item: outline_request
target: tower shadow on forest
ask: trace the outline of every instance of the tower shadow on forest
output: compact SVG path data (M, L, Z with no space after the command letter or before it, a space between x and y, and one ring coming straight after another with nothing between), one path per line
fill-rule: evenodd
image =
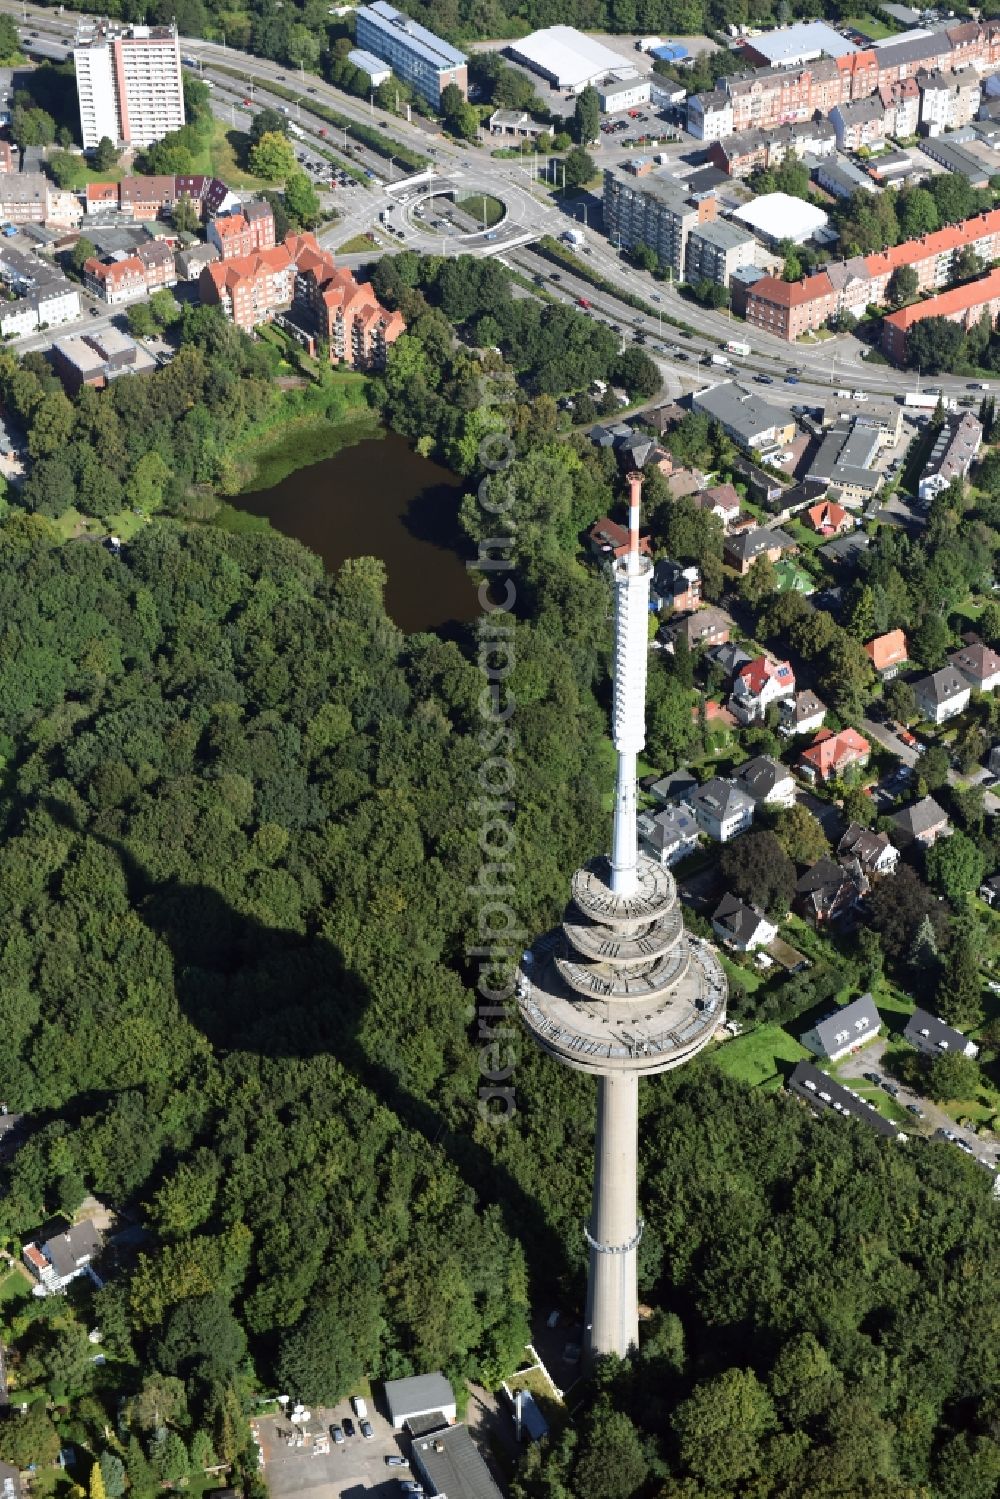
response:
M270 927L235 911L217 891L208 886L156 880L123 842L90 829L85 831L114 853L123 871L132 907L142 922L165 941L173 957L175 991L181 1011L221 1055L244 1053L271 1060L332 1056L410 1129L447 1157L465 1182L485 1203L498 1205L506 1233L521 1244L550 1283L571 1279L576 1272L539 1207L512 1175L469 1135L447 1126L431 1104L413 1093L399 1076L367 1053L362 1032L372 995L364 980L347 966L335 944L320 936L304 936ZM74 833L83 833L69 807L51 797L45 804L51 816ZM478 1100L470 1100L470 1128Z

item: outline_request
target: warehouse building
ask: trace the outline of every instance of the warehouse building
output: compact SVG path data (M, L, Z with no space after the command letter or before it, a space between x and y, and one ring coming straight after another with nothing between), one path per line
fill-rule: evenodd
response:
M392 70L387 64L373 54L362 49L354 48L348 54L348 61L357 68L368 75L372 86L377 88L391 77Z
M649 80L637 78L625 79L611 77L604 80L598 87L599 100L602 112L609 114L628 110L649 104L651 96L651 85Z
M798 67L824 56L835 59L857 52L859 48L823 20L801 22L754 37L746 43L743 50L760 66Z
M578 94L589 85L597 85L608 76L624 79L636 77L636 68L617 52L570 26L556 25L533 32L527 37L510 43L506 49L507 56L546 79L554 88Z
M828 216L822 210L803 200L781 192L761 195L733 213L733 219L746 226L767 243L777 245L786 240L802 245L828 224Z
M442 1424L455 1422L457 1411L454 1390L442 1372L437 1372L385 1382L385 1397L389 1418L394 1430L401 1430L410 1423L439 1414L442 1418Z

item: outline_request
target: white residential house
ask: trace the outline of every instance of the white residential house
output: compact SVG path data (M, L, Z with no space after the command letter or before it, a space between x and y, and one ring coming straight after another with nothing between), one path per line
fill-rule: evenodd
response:
M693 809L686 802L682 801L653 814L642 812L638 818L639 839L643 851L660 864L668 867L680 861L698 846L699 828Z
M755 807L753 799L733 781L716 777L707 782L689 799L699 828L715 841L722 843L729 841L750 828L753 822Z
M755 803L776 808L787 808L793 805L795 798L795 782L788 768L769 756L761 755L746 762L737 770L736 781L754 799Z
M747 904L731 893L727 893L721 900L712 917L713 930L723 943L737 951L748 952L768 946L777 936L778 928L757 908Z
M925 1054L935 1056L948 1052L973 1059L978 1055L979 1047L960 1032L923 1009L917 1008L910 1017L904 1031L904 1038Z
M877 832L852 821L837 846L837 854L841 863L856 864L868 878L887 876L894 873L900 856L899 851L892 843L885 832Z
M795 692L795 678L790 663L775 661L759 655L740 669L734 681L732 693L728 706L736 718L745 725L763 720L770 706L793 696Z
M780 707L780 715L779 731L785 735L814 734L823 726L826 713L826 706L815 693L807 688L798 692L792 697L782 700Z
M962 673L953 666L947 666L913 683L919 714L938 725L965 711L969 704L971 693L970 683Z
M994 692L1000 684L1000 655L984 644L973 644L951 654L948 659L948 664L957 669L968 682L971 688L981 693Z
M102 1247L101 1236L91 1220L86 1220L42 1243L28 1242L23 1246L22 1257L38 1283L34 1289L34 1294L41 1296L59 1293L74 1279L86 1272L97 1278L89 1268Z
M871 993L867 993L858 999L834 1011L801 1036L801 1043L816 1055L828 1061L836 1061L877 1036L881 1027L881 1019Z

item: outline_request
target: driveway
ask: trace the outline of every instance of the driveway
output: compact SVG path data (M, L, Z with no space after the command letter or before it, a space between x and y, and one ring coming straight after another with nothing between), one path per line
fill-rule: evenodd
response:
M919 747L908 747L891 729L867 717L862 720L862 731L865 736L875 741L907 765L914 767L919 756Z
M895 1101L905 1110L907 1105L916 1104L926 1116L922 1120L908 1113L905 1126L908 1132L928 1138L938 1129L947 1129L968 1142L977 1158L984 1162L995 1162L997 1158L995 1145L986 1143L979 1137L957 1127L953 1117L937 1104L899 1083L899 1092ZM864 1079L865 1072L878 1072L882 1077L887 1077L882 1065L887 1039L880 1037L836 1065L836 1076L843 1080L849 1080L859 1093L870 1098L883 1090Z
M410 1468L387 1468L384 1457L391 1454L406 1454L409 1448L374 1409L372 1400L368 1400L369 1418L376 1434L372 1440L366 1440L358 1434L338 1446L329 1440L329 1452L316 1453L314 1440L317 1435L329 1435L330 1424L353 1415L347 1400L330 1409L313 1409L303 1447L288 1446L288 1437L293 1429L285 1417L264 1417L253 1422L264 1459L262 1473L273 1499L307 1495L313 1499L399 1499L398 1476L409 1476Z

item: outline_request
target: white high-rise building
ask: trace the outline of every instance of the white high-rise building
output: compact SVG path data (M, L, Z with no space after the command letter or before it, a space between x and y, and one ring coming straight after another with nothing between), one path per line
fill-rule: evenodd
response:
M96 147L105 135L117 145L144 149L185 124L182 76L178 38L175 28L137 26L118 32L104 29L74 48L74 53L83 145L85 149Z

